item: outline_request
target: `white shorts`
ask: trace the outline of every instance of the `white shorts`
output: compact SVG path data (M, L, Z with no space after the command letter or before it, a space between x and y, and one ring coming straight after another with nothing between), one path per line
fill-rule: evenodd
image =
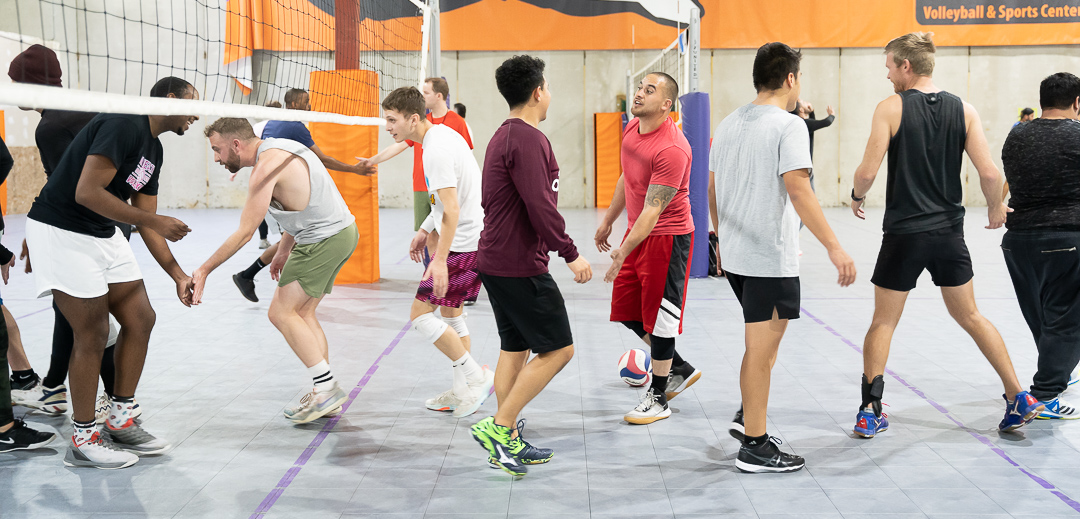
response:
M108 284L142 280L141 272L130 245L118 230L109 238L100 238L65 230L27 218L25 234L30 254L38 297L50 295L52 290L57 290L76 298L90 299L106 295L109 289Z

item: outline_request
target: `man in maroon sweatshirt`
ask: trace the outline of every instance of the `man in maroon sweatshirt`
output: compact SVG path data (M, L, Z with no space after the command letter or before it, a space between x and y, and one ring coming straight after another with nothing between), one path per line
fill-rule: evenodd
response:
M567 263L579 284L591 280L592 269L565 231L565 223L558 210L559 168L547 138L537 127L546 117L551 98L541 59L523 55L506 60L496 71L496 84L510 107L509 117L494 134L488 145L483 170L482 201L485 217L479 244L478 261L483 286L487 289L501 339L501 351L494 384L499 407L494 417L486 418L472 427L472 435L489 453L489 464L516 476L524 476L529 464L547 463L553 456L553 450L533 447L521 437L522 422L515 423L521 411L573 357L573 341L563 298L547 267L549 251L556 251ZM530 352L537 355L530 361Z

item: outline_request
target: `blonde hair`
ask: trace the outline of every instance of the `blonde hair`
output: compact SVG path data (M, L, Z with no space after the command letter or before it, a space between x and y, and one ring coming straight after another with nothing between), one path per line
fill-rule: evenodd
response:
M209 137L216 132L223 137L231 137L246 141L256 137L252 128L248 120L243 118L220 118L215 121L204 128L204 136Z
M926 32L913 32L894 39L885 46L885 53L892 53L894 62L899 68L905 60L909 62L914 73L921 76L932 76L935 62L934 57L936 49L932 39L934 33Z

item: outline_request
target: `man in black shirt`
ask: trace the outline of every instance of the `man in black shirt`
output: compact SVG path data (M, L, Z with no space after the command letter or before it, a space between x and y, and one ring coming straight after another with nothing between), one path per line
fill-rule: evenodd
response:
M1023 315L1033 335L1039 353L1037 369L1030 392L1046 406L1039 419L1080 419L1080 411L1059 396L1067 389L1070 373L1080 361L1080 254L1077 248L1080 244L1080 101L1080 78L1070 73L1056 73L1043 80L1040 87L1041 117L1016 127L1007 138L1002 151L1005 174L1012 193L1009 205L1013 210L1006 223L1007 231L1002 242L1003 252Z
M15 394L21 393L20 403L40 410L49 414L61 414L67 411L68 406L66 382L74 338L72 328L54 302L54 324L50 365L45 378L29 386L24 383ZM47 179L51 175L69 145L97 113L46 109L37 109L41 118L35 131L35 140ZM12 59L7 73L13 82L58 87L62 87L62 71L55 52L41 45L33 45ZM110 343L102 357L101 377L106 395L112 396L115 371L114 366L114 340L111 332ZM31 262L24 238L20 259L26 259L25 272L32 272ZM107 401L105 397L97 406L100 421L104 419ZM128 237L130 234L130 224L118 224ZM13 382L13 391L17 385Z
M35 283L40 297L50 293L75 332L70 377L74 431L65 460L65 465L120 469L138 462L138 455L162 454L170 444L147 433L133 417L134 395L145 359L149 338L155 319L130 243L115 231L113 220L138 225L143 239L154 258L175 281L180 302L190 307L193 281L178 265L166 242L182 239L191 229L177 219L156 214L158 185L163 152L158 135L170 131L182 136L196 117L101 114L94 118L73 140L27 214L26 233L29 250L35 257ZM111 408L103 428L112 440L104 443L97 430L94 405L99 367L108 336L108 316L111 312L124 330L116 349L117 371ZM150 96L197 99L199 93L183 79L168 77L156 82Z
M862 383L862 401L853 432L868 439L888 428L888 421L881 411L884 372L893 333L901 317L907 296L924 269L930 271L934 284L940 287L948 312L973 339L1003 381L1007 408L998 430L1011 431L1032 421L1044 406L1020 386L1004 342L994 326L979 312L974 298L970 257L964 240L961 174L963 154L966 150L979 175L988 206L989 229L1002 227L1008 211L1001 198L1002 188L1001 175L992 160L977 111L956 96L935 87L932 77L935 47L928 33L911 33L893 40L885 47L888 77L897 93L878 104L873 119L871 133L863 161L855 172L851 207L856 217L865 218L861 205L876 176L882 160L888 150L888 169L884 235L872 281L875 286L875 313L864 343L864 373Z

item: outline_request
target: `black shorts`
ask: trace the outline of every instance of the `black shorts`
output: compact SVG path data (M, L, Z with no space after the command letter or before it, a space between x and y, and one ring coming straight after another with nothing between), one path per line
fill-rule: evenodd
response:
M728 281L743 309L744 323L753 323L769 321L773 318L774 309L779 319L798 319L800 315L801 293L800 279L796 277L760 277L744 276L727 272Z
M480 273L482 284L488 293L501 340L501 350L511 352L531 351L538 354L554 351L572 345L573 341L564 300L553 278L547 273L531 277L501 277Z
M964 237L962 222L954 227L910 234L884 234L883 240L871 282L876 286L894 291L907 292L916 287L917 280L924 269L930 272L935 285L941 287L954 287L964 285L973 278L972 262Z

